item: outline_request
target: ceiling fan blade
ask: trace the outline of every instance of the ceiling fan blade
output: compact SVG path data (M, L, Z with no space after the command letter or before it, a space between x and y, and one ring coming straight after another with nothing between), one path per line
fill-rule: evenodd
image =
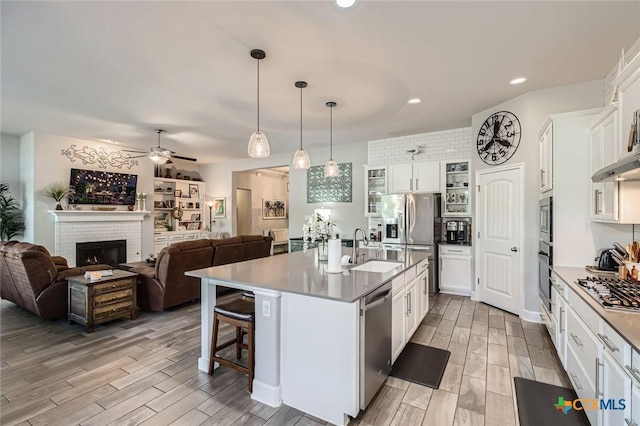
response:
M131 150L122 150L120 151L126 152L141 153L141 154L143 153L147 153L147 151Z
M127 157L130 158L134 159L137 158L141 158L148 157L148 156L146 153L145 155L131 156Z
M171 157L183 160L196 162L197 160L196 158L186 157L172 154Z

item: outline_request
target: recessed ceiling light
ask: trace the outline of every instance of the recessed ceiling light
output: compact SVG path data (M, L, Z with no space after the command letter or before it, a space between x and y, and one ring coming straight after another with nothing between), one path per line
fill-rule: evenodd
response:
M524 77L520 77L514 79L509 82L510 85L515 85L523 83L528 79Z
M411 104L417 104L422 102L423 101L419 98L411 98L413 99L409 99L408 103Z
M339 7L344 8L348 8L352 7L355 3L355 0L336 0L336 3Z

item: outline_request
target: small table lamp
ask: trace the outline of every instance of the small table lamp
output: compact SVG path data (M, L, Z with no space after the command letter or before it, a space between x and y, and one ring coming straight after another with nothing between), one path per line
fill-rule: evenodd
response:
M210 232L212 232L212 209L214 205L214 202L212 201L210 201L206 203L209 208L210 218Z

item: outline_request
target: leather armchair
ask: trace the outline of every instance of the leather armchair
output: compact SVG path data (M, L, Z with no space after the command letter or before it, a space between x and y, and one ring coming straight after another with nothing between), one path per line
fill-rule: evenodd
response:
M46 320L53 320L67 317L68 311L68 288L66 278L71 276L82 275L87 271L111 269L110 265L96 265L70 268L64 258L57 256L51 256L45 247L29 243L12 241L7 242L3 241L0 244L0 297L14 303Z

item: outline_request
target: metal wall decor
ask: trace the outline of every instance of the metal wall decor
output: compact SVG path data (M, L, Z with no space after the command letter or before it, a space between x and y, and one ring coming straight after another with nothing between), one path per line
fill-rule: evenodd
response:
M307 204L327 202L343 202L348 203L352 202L352 163L338 163L339 173L339 177L324 178L324 166L316 166L310 167L307 171Z
M130 169L134 166L138 166L138 161L127 154L126 155L119 151L109 152L103 147L97 149L83 145L82 149L78 149L74 143L69 148L61 150L61 155L68 157L72 163L78 158L84 164L96 164L101 168L107 168L107 166L115 167L120 169L124 166Z

